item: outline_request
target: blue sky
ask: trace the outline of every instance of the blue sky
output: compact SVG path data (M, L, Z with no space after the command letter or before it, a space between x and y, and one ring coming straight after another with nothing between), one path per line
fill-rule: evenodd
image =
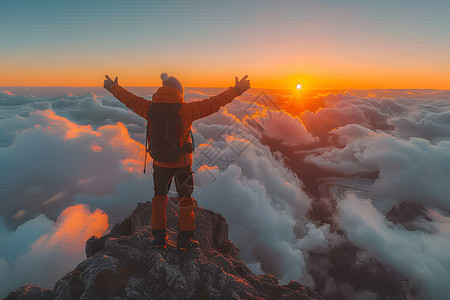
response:
M263 83L275 82L296 76L313 77L324 82L339 82L338 78L344 76L350 81L361 72L369 80L369 73L375 66L387 72L410 73L409 66L427 74L422 81L435 74L439 78L446 75L450 66L450 22L448 16L450 1L223 1L21 1L0 1L0 39L5 42L0 44L2 60L14 75L7 79L4 72L0 73L0 85L15 82L40 82L35 77L46 68L42 81L60 82L72 68L88 81L102 71L117 70L129 75L167 69L186 73L191 78L199 78L203 72L214 73L220 71L219 79L232 76L232 72L248 72ZM411 78L411 84L422 82L420 78Z

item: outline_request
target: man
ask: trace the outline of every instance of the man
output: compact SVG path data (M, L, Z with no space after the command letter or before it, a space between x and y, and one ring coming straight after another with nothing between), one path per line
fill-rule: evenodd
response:
M153 168L154 194L152 201L152 211L151 222L152 232L155 239L155 248L166 248L166 230L167 226L166 209L171 182L174 177L178 195L180 211L179 216L179 233L177 239L177 248L183 250L199 246L197 241L191 239L194 229L194 205L195 201L192 197L193 188L192 165L193 157L191 148L185 146L190 144L192 147L192 139L189 135L191 127L193 121L205 117L214 113L250 88L250 83L246 75L240 80L236 77L234 86L215 96L199 101L188 103L183 102L184 90L180 82L175 77L162 73L162 86L152 95L152 102L129 92L118 84L118 76L113 82L107 75L103 86L129 108L142 117L150 124L158 118L158 114L153 113L155 109L160 103L173 104L179 104L177 113L181 118L179 129L183 142L182 148L188 150L181 153L172 161L159 161L154 158ZM152 136L145 142L150 145ZM153 103L155 105L151 110Z

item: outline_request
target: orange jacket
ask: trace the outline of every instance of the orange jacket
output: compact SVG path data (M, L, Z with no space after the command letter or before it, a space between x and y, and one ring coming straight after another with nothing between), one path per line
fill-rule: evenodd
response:
M182 135L185 139L188 135L187 141L192 142L191 138L188 134L193 121L205 117L218 111L223 106L232 101L238 95L232 87L217 95L198 101L189 103L185 103L182 95L177 89L166 86L161 87L153 94L152 101L147 100L141 97L136 96L117 84L113 84L109 91L119 100L143 118L147 119L149 109L152 102L175 103L182 103L180 111L182 122ZM164 162L154 161L154 164L161 167L175 168L188 166L192 164L193 158L192 152L180 156L177 162Z

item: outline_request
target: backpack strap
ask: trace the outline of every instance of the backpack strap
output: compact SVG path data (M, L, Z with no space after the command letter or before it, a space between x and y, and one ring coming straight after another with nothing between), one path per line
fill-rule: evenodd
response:
M146 162L148 150L148 131L150 119L150 113L151 109L150 109L152 105L150 105L147 115L147 122L146 131L145 144L145 148L144 167L143 172L145 175L146 171Z
M186 139L181 141L182 142L181 144L181 148L183 155L184 163L185 167L187 165L186 162L186 158L184 146L185 143L183 143L187 140L187 136ZM180 136L182 133L182 119L180 114L178 114L180 126Z
M195 146L193 134L192 130L190 128L189 132L191 136L192 144L192 152L194 152L195 148Z

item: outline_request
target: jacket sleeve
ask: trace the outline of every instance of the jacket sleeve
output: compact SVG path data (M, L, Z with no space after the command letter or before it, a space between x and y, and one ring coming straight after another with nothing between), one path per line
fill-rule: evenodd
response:
M142 117L147 119L148 111L152 102L141 97L139 97L128 91L122 87L117 84L113 84L110 89L110 91L117 99L123 103L129 108Z
M186 113L192 117L192 121L205 117L212 114L216 112L223 106L231 102L238 94L232 89L234 88L230 88L215 96L210 97L203 100L194 102L186 103L182 106L186 109Z

